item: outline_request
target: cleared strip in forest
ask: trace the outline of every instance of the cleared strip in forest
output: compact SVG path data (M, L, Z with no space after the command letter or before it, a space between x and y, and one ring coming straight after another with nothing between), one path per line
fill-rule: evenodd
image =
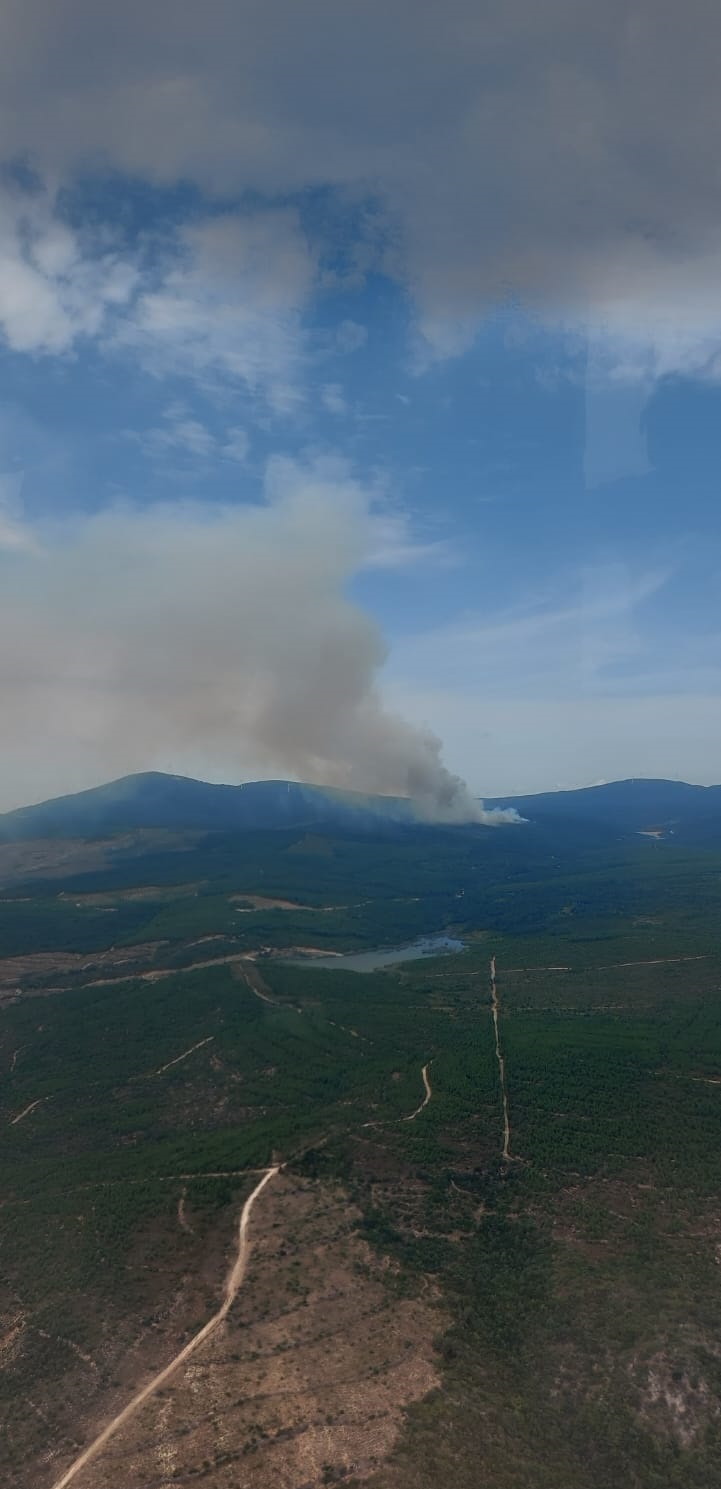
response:
M159 1075L164 1072L187 1059L192 1053L206 1045L215 1038L211 1035L203 1039L185 1051L179 1056L168 1062L152 1073L154 1075Z
M640 966L655 966L707 959L707 954L689 954L672 957L659 958L622 962L584 969L588 972L604 970L611 970L615 968L624 968Z
M39 1098L31 1103L15 1117L11 1120L10 1125L16 1125L34 1110L43 1102L45 1098Z
M496 958L492 955L490 963L491 992L492 998L492 1012L495 1040L495 1049L499 1070L499 1074L503 1111L503 1121L504 1131L502 1157L504 1161L511 1161L510 1143L511 1138L505 1068L505 1060L501 1049L499 1023L500 1002L498 996L496 981Z
M204 1179L241 1178L258 1173L265 1173L265 1168L248 1167L242 1169L215 1171L184 1172L162 1175L153 1175L141 1178L132 1177L92 1181L73 1186L68 1192L83 1192L91 1189L135 1185L147 1186L158 1183L168 1183L175 1184L179 1181L192 1181Z
M540 972L571 972L575 970L588 974L602 971L635 967L674 964L707 959L707 954L685 954L671 957L634 960L616 963L592 965L576 968L566 965L504 967L504 975Z

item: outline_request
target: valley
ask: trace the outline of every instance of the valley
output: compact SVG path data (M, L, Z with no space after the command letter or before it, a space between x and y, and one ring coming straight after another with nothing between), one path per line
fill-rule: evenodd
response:
M198 1483L213 1489L298 1489L332 1483L381 1489L605 1489L609 1483L712 1489L721 1467L720 1125L721 1054L720 851L649 842L521 841L492 831L412 829L384 839L307 829L193 836L181 851L165 842L48 880L40 867L5 885L0 911L0 1164L2 1484L18 1489L162 1489ZM440 935L465 949L355 972L344 959ZM307 945L328 958L286 961L287 949Z

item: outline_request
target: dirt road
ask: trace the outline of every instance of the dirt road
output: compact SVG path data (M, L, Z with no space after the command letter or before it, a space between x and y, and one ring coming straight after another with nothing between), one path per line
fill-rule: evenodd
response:
M187 1234L195 1235L193 1228L188 1222L185 1210L185 1203L187 1195L187 1191L184 1186L178 1201L177 1215L179 1225Z
M31 1103L16 1116L11 1120L10 1125L15 1125L28 1115L40 1105L45 1098L39 1098Z
M504 1133L502 1155L504 1161L511 1161L510 1142L511 1138L505 1068L505 1060L501 1049L499 1025L499 1018L500 1006L497 989L496 978L496 958L492 955L490 963L490 973L492 1004L492 1013L494 1028L496 1057L498 1062L503 1111Z
M253 960L252 954L243 951L203 960L176 967L165 967L131 971L121 976L99 978L83 983L75 983L64 986L43 986L37 991L43 995L56 994L68 991L78 991L90 988L112 986L134 981L157 982L164 979L175 977L218 966L249 962Z
M648 959L609 964L588 969L594 971L607 970L640 966L654 966L687 962L691 961L708 959L706 954L688 954L671 957Z
M418 1115L428 1104L432 1095L432 1090L428 1074L430 1061L422 1069L422 1075L425 1091L425 1095L423 1100L413 1113L403 1118L404 1121L413 1121Z
M186 1060L192 1053L206 1045L214 1039L213 1035L206 1037L198 1042L178 1056L165 1064L152 1073L154 1075L160 1075L172 1067Z
M270 994L268 987L254 962L249 957L245 956L238 960L235 970L238 976L245 982L248 987L258 998L272 1006L277 1006L276 1001Z
M636 960L610 964L601 964L580 969L589 972L596 972L633 967L654 966L708 959L706 954L686 954L671 957ZM575 969L567 965L546 965L536 966L504 967L504 975L512 974L542 972L571 972Z
M219 1309L164 1369L149 1382L108 1425L54 1483L51 1489L65 1489L102 1450L111 1438L126 1424L139 1408L161 1389L180 1366L186 1362L205 1340L211 1336L225 1319L243 1282L249 1254L248 1227L252 1208L264 1188L279 1172L280 1164L266 1170L262 1178L243 1205L239 1224L237 1257L226 1282L223 1301Z

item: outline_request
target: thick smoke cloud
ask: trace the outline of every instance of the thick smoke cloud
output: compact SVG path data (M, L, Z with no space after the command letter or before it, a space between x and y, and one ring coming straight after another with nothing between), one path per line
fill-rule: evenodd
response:
M504 814L486 813L442 763L440 742L386 709L376 682L386 651L376 624L346 596L347 585L369 550L373 527L365 492L335 465L321 464L308 471L278 460L270 466L265 504L214 508L173 504L139 510L120 506L33 535L8 514L0 538L0 666L0 704L5 762L41 754L32 794L74 787L76 768L82 781L149 767L227 772L232 780L251 767L356 790L413 796L429 820L501 822ZM54 777L47 777L47 759L55 760Z

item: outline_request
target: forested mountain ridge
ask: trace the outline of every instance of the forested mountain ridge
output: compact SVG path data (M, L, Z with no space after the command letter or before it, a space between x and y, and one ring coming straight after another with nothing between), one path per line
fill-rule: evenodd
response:
M419 820L412 802L406 798L365 794L298 782L266 780L236 785L218 785L158 772L147 772L0 815L0 841L10 842L49 837L87 837L146 828L211 831L248 830L321 826L375 831L385 825L416 825ZM485 800L489 808L513 806L527 823L548 826L557 822L561 831L570 824L622 834L656 830L697 839L721 834L721 786L699 786L677 781L632 779L579 789Z
M583 788L488 800L488 807L513 805L520 814L536 821L555 819L602 824L622 832L662 829L685 833L721 826L721 785L702 786L674 780L630 778Z

